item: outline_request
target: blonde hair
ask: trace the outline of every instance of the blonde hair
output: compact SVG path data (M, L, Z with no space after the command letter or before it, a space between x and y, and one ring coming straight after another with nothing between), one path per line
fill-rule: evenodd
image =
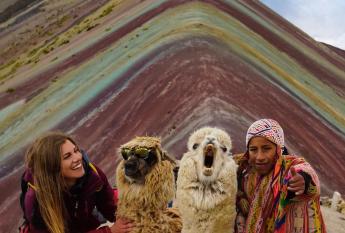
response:
M63 198L63 193L67 188L67 187L61 172L61 147L67 140L71 141L75 146L77 144L70 137L60 132L50 132L36 140L27 151L26 156L26 164L32 171L34 179L34 185L36 188L36 197L38 202L41 215L49 231L53 233L64 233L68 230L65 221L68 217Z

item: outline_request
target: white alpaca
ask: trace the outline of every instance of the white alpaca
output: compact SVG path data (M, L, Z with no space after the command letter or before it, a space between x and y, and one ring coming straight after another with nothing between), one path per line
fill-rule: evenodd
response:
M191 135L188 142L188 152L186 152L180 162L180 167L178 175L177 183L176 204L180 211L183 223L182 233L228 233L234 231L234 227L236 212L235 202L236 202L237 183L236 174L237 166L229 152L232 146L230 136L223 130L216 128L205 127L198 130Z

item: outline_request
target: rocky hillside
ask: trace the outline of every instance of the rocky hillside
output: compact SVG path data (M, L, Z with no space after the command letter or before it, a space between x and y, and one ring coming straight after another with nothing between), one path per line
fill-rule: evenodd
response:
M287 146L291 152L305 157L314 167L320 176L323 194L330 194L335 190L345 193L343 174L345 174L344 148L345 142L345 60L344 51L317 42L257 1L198 1L178 0L174 1L158 0L77 0L57 1L34 1L0 24L0 191L0 232L15 232L20 221L21 213L18 201L20 178L23 171L24 152L28 144L36 137L47 130L58 129L72 134L91 157L107 174L112 183L115 170L118 146L136 135L153 135L161 137L166 150L180 158L186 148L186 141L190 133L200 127L207 125L221 127L231 135L234 147L232 153L245 151L245 133L249 125L257 119L265 117L276 119L285 129Z

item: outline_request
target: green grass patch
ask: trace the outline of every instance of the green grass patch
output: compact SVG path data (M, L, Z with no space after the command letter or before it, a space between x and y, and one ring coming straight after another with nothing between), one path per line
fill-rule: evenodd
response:
M68 15L64 15L63 17L58 20L57 20L56 24L59 28L60 27L71 17Z
M112 12L112 11L114 7L114 5L110 5L110 6L103 10L103 11L99 16L98 18L101 18L107 15Z
M13 88L8 88L6 91L6 93L11 93L15 92L15 89Z

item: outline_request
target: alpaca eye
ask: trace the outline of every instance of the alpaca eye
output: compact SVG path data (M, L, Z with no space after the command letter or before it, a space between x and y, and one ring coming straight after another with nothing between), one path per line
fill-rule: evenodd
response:
M193 145L193 148L194 150L198 148L197 147L200 145L196 143Z
M222 152L226 152L227 150L227 148L226 147L222 147L220 148L224 151Z

